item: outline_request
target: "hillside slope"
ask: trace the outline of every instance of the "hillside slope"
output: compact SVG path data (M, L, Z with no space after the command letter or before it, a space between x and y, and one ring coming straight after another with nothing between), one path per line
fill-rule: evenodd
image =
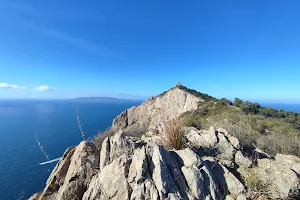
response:
M197 96L183 90L177 86L172 88L163 94L148 99L140 105L132 107L124 111L114 119L112 125L112 129L116 130L120 129L124 129L133 127L137 128L141 127L143 128L156 127L160 124L178 117L185 112L197 109L199 103L204 101L201 97Z
M133 107L123 112L114 119L110 134L101 134L102 140L82 141L78 146L68 148L47 180L46 187L40 192L32 196L29 200L68 200L75 199L94 200L98 199L103 200L112 199L137 200L141 199L154 200L162 199L175 200L186 199L191 200L206 199L219 200L262 199L300 199L300 158L293 155L285 155L275 152L273 157L256 147L257 143L254 139L254 144L248 141L248 135L252 137L258 132L260 137L272 135L276 129L269 129L264 126L260 129L252 129L262 121L268 123L268 119L259 115L245 114L243 110L225 102L180 86L177 86L160 95L149 99L139 106ZM297 137L291 133L298 128L289 123L291 136L283 134L289 129L285 129L278 133L284 138ZM286 123L278 119L277 128ZM137 129L141 132L137 135L129 131ZM210 124L214 125L204 130ZM220 126L226 126L227 130ZM271 118L271 123L275 119ZM299 144L299 140L294 142Z

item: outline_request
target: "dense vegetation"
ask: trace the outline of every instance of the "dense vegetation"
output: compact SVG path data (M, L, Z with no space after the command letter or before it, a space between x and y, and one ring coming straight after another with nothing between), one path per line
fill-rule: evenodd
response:
M272 108L264 107L261 106L257 103L252 103L248 101L243 101L238 98L235 98L235 103L234 101L233 105L240 108L244 113L249 114L258 114L266 117L270 117L275 118L282 119L287 122L292 123L293 123L298 126L300 126L300 114L295 112L282 110L277 110Z
M186 87L182 85L177 85L177 86L172 88L172 89L177 87L178 88L191 94L197 97L199 97L206 101L208 101L217 100L217 99L207 94L203 93L197 91ZM168 92L170 90L166 91L158 95L158 96L162 96Z
M176 86L180 89L181 89L189 93L195 95L193 96L199 97L206 101L217 100L217 99L207 94L201 93L197 91L186 87L181 85Z
M291 154L300 156L300 119L299 113L292 112L281 110L276 110L272 108L266 108L261 106L257 103L253 103L236 98L234 103L233 103L226 99L202 102L196 111L185 113L185 125L208 129L210 126L221 127L227 129L232 134L238 137L243 146L244 150L247 151L255 146L272 155L278 153Z

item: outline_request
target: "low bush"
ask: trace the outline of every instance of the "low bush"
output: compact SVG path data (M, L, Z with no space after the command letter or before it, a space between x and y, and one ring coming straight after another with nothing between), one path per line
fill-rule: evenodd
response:
M103 141L108 137L112 136L115 132L113 129L109 128L107 128L107 129L101 132L102 131L98 131L98 133L92 138L92 142L100 149L101 149Z
M285 118L281 118L267 117L260 114L246 113L242 110L236 107L217 102L209 102L204 104L197 110L190 113L185 113L185 117L184 126L192 126L196 128L208 129L210 126L221 127L226 129L230 133L238 137L244 150L252 150L254 145L271 155L275 155L276 153L291 154L298 156L300 156L300 131L294 123L287 122ZM240 100L236 100L235 104L241 104Z

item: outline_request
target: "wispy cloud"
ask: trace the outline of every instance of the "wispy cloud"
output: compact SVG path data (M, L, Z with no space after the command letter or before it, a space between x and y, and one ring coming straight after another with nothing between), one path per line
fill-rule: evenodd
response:
M33 90L42 92L45 91L55 91L59 89L55 88L45 85L41 85L43 86L38 86Z
M15 89L26 89L26 87L25 86L21 86L13 84L4 83L0 83L0 88L4 88Z

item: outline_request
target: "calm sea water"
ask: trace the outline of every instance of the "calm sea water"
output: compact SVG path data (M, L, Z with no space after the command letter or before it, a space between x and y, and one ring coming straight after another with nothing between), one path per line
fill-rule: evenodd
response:
M111 125L113 118L127 108L142 103L135 101L109 102L103 102L73 101L67 100L53 101L20 100L14 101L0 100L0 196L1 200L27 199L28 197L44 188L47 179L51 171L56 163L52 164L40 165L38 164L47 160L39 149L35 140L35 134L38 138L51 160L61 156L67 147L78 144L81 140L81 136L78 127L76 119L76 107L78 106L83 127L87 137L95 135L98 130L102 130Z
M279 110L280 109L296 112L300 113L300 104L291 104L275 103L260 103L262 106L274 108Z

